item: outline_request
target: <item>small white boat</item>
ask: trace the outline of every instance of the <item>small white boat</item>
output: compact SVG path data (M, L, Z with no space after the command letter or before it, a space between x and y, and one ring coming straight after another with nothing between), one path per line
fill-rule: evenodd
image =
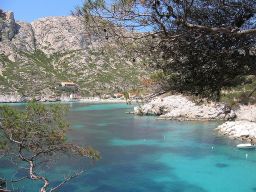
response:
M249 149L256 148L256 145L250 143L246 143L244 144L239 144L238 143L237 148L244 149Z

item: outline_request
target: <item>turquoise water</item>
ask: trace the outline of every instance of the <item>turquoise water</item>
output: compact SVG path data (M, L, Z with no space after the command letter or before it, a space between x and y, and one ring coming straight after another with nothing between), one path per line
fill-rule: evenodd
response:
M57 184L66 175L71 173L76 170L86 168L86 173L68 183L59 191L70 192L251 192L256 191L256 150L239 150L235 148L236 142L229 140L217 135L213 129L219 124L216 122L190 122L168 121L158 120L153 117L138 117L124 113L131 110L131 106L123 104L96 104L92 105L79 103L72 103L70 112L68 118L70 119L72 127L69 131L68 135L68 139L73 142L81 145L90 144L101 152L102 159L96 162L89 161L84 159L61 156L54 162L49 163L41 172L53 181L52 185ZM22 170L15 172L12 164L3 159L0 162L0 176L6 176L9 178L22 176L25 172ZM23 182L18 185L14 185L13 188L19 188L23 191L33 192L36 191L37 183L27 182Z

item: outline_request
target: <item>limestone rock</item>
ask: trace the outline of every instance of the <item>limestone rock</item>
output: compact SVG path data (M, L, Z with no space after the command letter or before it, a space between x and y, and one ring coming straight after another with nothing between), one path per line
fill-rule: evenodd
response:
M34 33L36 41L36 47L42 50L46 53L63 52L63 51L84 49L87 48L90 42L89 34L87 34L83 23L78 17L71 16L63 17L49 17L40 19L31 23Z
M251 105L247 106L245 105L241 105L237 111L236 112L237 116L237 120L245 120L247 121L256 122L256 105Z
M34 32L32 27L29 23L23 22L17 22L17 27L18 31L14 38L13 37L12 44L15 46L17 50L22 51L28 51L30 52L35 50L36 48L35 44L36 40L34 36Z
M1 19L0 22L1 41L6 40L11 40L13 38L17 31L16 26L16 25L13 12L6 12L4 18L0 18Z
M191 120L230 120L235 118L236 116L235 112L231 109L227 111L225 104L215 103L205 104L201 105L197 105L186 97L181 95L171 95L173 96L162 97L157 97L152 100L148 103L141 106L139 111L136 107L133 113L140 115L156 115L163 119L170 119Z
M0 54L3 54L7 56L11 61L15 62L18 56L19 56L19 52L24 51L34 51L35 49L34 41L35 41L32 27L29 23L21 22L15 22L14 15L12 12L7 12L5 17L0 24L0 32L1 36L0 47Z
M0 103L11 102L21 102L21 96L19 95L0 95Z
M256 140L256 122L243 121L239 120L241 121L229 121L224 123L216 128L216 129L220 134L225 135L226 135L231 138L235 139L246 140L251 142L255 142Z

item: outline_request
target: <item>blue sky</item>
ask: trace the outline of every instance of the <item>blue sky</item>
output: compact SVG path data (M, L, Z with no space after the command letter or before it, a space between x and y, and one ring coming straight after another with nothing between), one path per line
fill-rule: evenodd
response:
M84 0L0 0L0 8L6 11L7 10L13 11L15 15L15 19L21 21L25 21L30 22L39 18L49 16L63 16L70 15L71 10L74 10L75 6L82 5L83 1Z

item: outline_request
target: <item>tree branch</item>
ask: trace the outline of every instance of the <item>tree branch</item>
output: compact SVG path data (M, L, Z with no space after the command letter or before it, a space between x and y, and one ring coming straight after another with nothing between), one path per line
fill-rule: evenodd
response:
M42 180L44 183L43 187L41 187L40 192L46 192L47 187L49 186L49 182L48 181L45 177L36 175L34 172L34 166L35 168L34 162L33 160L25 158L22 153L23 146L20 143L19 148L19 156L21 160L26 162L29 163L29 174L31 179L34 180Z
M28 176L24 176L24 177L17 179L13 179L8 181L7 179L7 182L15 183L21 181L25 179L26 179L30 178Z
M215 33L224 33L238 35L243 35L252 34L256 33L256 29L241 30L237 29L233 30L235 29L231 30L223 27L209 27L201 25L193 24L187 22L183 22L184 25L189 28L193 29L197 29L204 30Z
M8 135L6 131L4 129L1 122L0 123L0 129L2 129L4 134L8 140L11 140L9 141L13 142L17 144L21 144L22 142L15 140L12 138L12 134Z
M34 163L33 161L29 161L30 168L29 172L30 174L30 178L33 180L42 180L44 183L43 187L41 187L40 192L46 192L47 187L49 186L49 182L45 177L36 175L34 172Z
M76 177L77 177L83 173L84 173L84 170L83 170L79 172L77 172L69 177L68 177L58 185L50 190L50 192L52 192L63 186L65 183Z
M43 150L41 151L36 153L36 154L31 157L31 161L32 160L38 157L39 155L49 153L56 151L60 151L66 149L66 146L54 146L49 149L45 150Z
M256 29L247 29L249 30L245 30L239 31L238 30L237 35L241 35L252 34L256 33Z

